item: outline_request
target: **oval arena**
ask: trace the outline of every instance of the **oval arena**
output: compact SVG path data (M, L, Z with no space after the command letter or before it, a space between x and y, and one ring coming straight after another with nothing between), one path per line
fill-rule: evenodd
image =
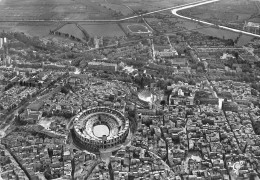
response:
M115 146L124 142L128 135L129 131L129 119L125 118L124 114L117 110L109 107L103 107L97 106L99 107L93 107L83 111L78 114L75 118L73 124L73 129L75 136L76 140L80 142L81 146L82 144L86 150L94 151L101 149L111 148ZM97 132L94 132L94 127L101 126L101 125L106 126L106 130L108 128L109 131L103 132L98 132L99 136L97 136ZM104 133L103 137L102 133Z

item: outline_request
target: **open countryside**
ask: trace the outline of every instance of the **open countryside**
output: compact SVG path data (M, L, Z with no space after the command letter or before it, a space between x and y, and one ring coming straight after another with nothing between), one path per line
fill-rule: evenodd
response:
M127 2L125 1L118 4L120 2L106 1L92 1L74 0L76 1L68 0L48 0L44 1L36 0L27 0L23 1L11 0L5 0L0 2L0 13L1 17L0 20L12 20L10 19L19 20L32 20L36 19L47 20L63 19L64 20L94 20L119 19L136 14L133 11L132 7L126 3L140 3L142 2L135 1ZM41 22L41 25L37 25L33 22L29 22L25 23L21 22L7 23L2 22L1 25L0 30L7 30L24 31L28 33L33 35L37 34L41 37L45 37L48 35L49 31L54 29L59 26L59 22ZM152 5L153 7L149 10L155 10L160 9L164 7L173 6L182 4L192 2L191 0L181 1L177 1L173 3L167 0L163 2L155 1L142 1L143 3ZM103 35L99 27L103 28L99 24L95 25L94 24L89 26L91 32L96 26L98 34L96 35ZM126 14L120 13L120 6L123 12L129 12ZM117 30L119 36L123 34L118 30ZM114 6L117 8L110 8L108 5ZM159 6L155 5L153 6L152 3L156 4L160 4ZM116 25L112 29L117 29ZM139 9L135 9L136 11L141 10ZM108 4L107 7L104 3ZM114 33L109 33L112 35Z
M195 2L200 0L173 0L175 1L169 0L107 0L106 2L111 4L115 4L123 6L127 6L134 10L135 11L148 11L148 12L161 9L180 5Z
M207 27L207 25L202 25L195 22L188 21L184 20L180 20L177 24L177 25L185 28L191 30L207 35L225 39L229 39L238 40L239 45L244 45L251 41L254 37L246 35L240 35L239 33L233 32L226 30L219 29L212 27Z
M260 12L258 8L260 4L259 1L255 1L235 0L227 0L223 1L219 1L214 3L196 7L189 9L179 11L179 14L198 19L204 20L212 23L226 26L231 27L242 30L244 25L245 25L245 22L252 21L254 22L253 18L254 19L258 17Z

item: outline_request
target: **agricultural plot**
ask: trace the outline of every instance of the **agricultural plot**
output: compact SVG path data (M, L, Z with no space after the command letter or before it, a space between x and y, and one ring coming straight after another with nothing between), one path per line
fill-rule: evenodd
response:
M122 5L107 3L101 3L100 5L106 8L107 9L112 10L117 13L121 13L124 17L125 16L133 15L133 11L126 7L127 6Z
M174 6L181 5L187 3L194 2L197 0L173 0L175 1L169 0L106 0L109 2L113 4L126 5L133 9L133 10L137 11L141 10L146 11L151 11L160 9Z
M232 32L227 30L218 29L216 28L199 25L199 24L194 22L183 20L179 20L179 23L177 23L177 26L180 26L186 28L184 29L195 31L201 33L205 35L212 36L225 39L231 39L235 40L238 36L239 37L239 33ZM242 35L239 39L238 41L238 45L242 46L250 42L253 38L253 37L245 35Z
M82 40L84 40L83 37L84 39L84 35L80 29L74 24L68 24L64 26L60 29L58 31L63 33L71 35Z
M125 34L116 23L79 23L88 33L89 35L93 37L94 36L102 36L111 37L118 36L116 37L122 36L126 35Z
M105 8L94 2L79 0L43 0L45 1L37 0L25 0L21 1L17 0L6 0L4 1L0 1L0 11L1 19L59 19L70 19L74 18L87 19L93 19L97 18L108 19L106 18L112 19L112 11Z
M113 19L113 15L114 11L101 6L94 1L76 0L22 0L24 1L17 0L0 0L0 20L29 20L36 19L45 20L54 19L75 20L98 19ZM50 30L52 30L58 27L57 23L50 23L43 22L39 23L1 23L0 30L13 31L23 31L33 36L40 36L40 37L48 35Z
M51 22L47 22L41 23L43 22L37 23L27 22L21 23L17 23L11 22L13 23L7 22L1 22L0 25L0 31L7 31L18 32L22 32L31 36L33 36L44 37L48 35L50 31L51 30L55 29L58 25L58 23Z
M2 23L1 22L0 31L10 31L11 28L16 26L18 24L16 23L8 23L4 22L6 23Z
M221 24L227 26L235 26L240 28L241 29L246 21L258 16L259 12L258 5L256 4L260 2L255 1L235 0L224 0L226 1L221 1L209 4L188 9L178 12L183 15L187 16L204 20L209 22Z
M16 25L9 28L8 30L15 32L22 32L31 36L35 36L44 37L49 35L50 30L54 29L56 26L56 24L54 23L42 23L38 25L32 23L28 24L30 23L22 24L20 23Z

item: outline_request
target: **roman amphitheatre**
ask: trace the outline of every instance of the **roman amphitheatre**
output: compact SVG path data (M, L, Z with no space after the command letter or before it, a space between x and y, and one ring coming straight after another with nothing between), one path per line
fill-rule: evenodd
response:
M121 146L126 140L129 134L129 120L125 117L123 113L115 109L107 107L91 107L78 114L75 118L73 122L72 137L76 145L81 148L92 152L96 152L112 148L115 150Z

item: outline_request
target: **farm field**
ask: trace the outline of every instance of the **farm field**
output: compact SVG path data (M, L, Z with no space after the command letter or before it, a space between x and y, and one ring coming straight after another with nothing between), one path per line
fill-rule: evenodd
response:
M87 32L90 36L104 36L111 37L115 36L119 37L120 36L124 36L125 34L118 25L119 24L113 23L79 23Z
M107 19L113 19L112 15L113 11L107 9L101 6L94 2L79 0L71 1L73 0L43 0L45 1L37 0L25 0L21 1L17 0L4 0L0 2L0 11L1 19L72 19L76 18L85 19L100 19L98 18Z
M113 19L114 10L109 10L99 5L95 1L75 0L76 1L70 0L22 0L24 1L16 0L0 0L0 20L19 20L28 19L26 20L35 19L46 19L44 20L53 19L59 19L74 20L81 19L79 20L92 19ZM1 23L0 30L24 32L30 35L35 36L43 37L49 34L49 31L55 29L59 23L51 23L42 22L38 23Z
M179 26L183 27L188 30L192 30L196 31L205 35L221 38L227 39L231 39L235 40L239 35L239 33L237 33L226 30L219 29L211 27L202 26L197 23L189 21L183 20L179 20L179 23L177 23L177 26ZM239 38L238 43L238 45L242 46L250 42L253 38L253 37L245 35L243 35ZM198 29L197 30L193 30L196 29ZM199 29L196 28L201 28Z
M180 5L193 2L196 2L197 0L160 0L106 0L109 2L113 4L126 5L130 7L131 8L136 11L140 10L147 11L151 11L160 9L169 7L174 6Z
M253 18L258 17L259 11L258 7L257 9L257 4L259 4L260 6L260 2L255 1L235 0L224 0L226 1L221 1L209 4L188 9L181 11L178 12L181 14L190 17L201 19L209 22L216 23L228 26L235 26L241 29L246 21L247 21Z
M66 33L70 35L74 35L73 36L78 38L82 40L84 40L83 37L84 39L84 35L80 29L74 24L66 24L66 25L62 27L62 28L58 30L59 32Z
M49 35L49 31L51 30L52 26L46 26L42 25L38 26L21 26L17 25L19 26L15 26L10 29L10 31L17 32L22 32L32 36L35 36L44 37Z
M125 16L133 15L133 11L125 6L123 5L117 4L105 3L101 3L101 6L106 7L104 8L110 9L116 12L117 13L121 13L121 17L122 15Z
M0 31L4 31L9 32L9 31L18 32L22 32L31 36L35 36L44 37L48 35L50 30L54 29L59 25L56 23L48 23L44 22L46 23L1 23L0 30Z

